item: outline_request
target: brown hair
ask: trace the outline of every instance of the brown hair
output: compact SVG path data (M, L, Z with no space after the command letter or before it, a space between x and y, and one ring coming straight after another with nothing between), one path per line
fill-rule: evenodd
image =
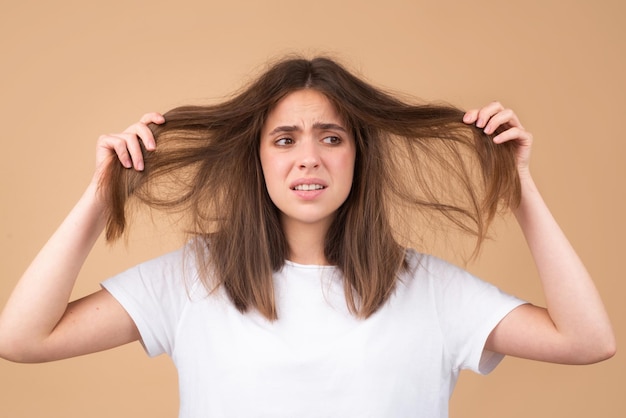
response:
M107 239L114 240L125 230L129 196L134 196L151 207L185 211L191 221L190 234L195 237L196 251L205 286L211 289L222 285L237 309L244 312L253 307L269 319L277 319L272 274L281 268L289 254L278 213L267 192L259 158L259 135L268 114L280 100L290 93L305 88L315 89L328 97L353 132L357 150L353 185L347 200L339 209L325 240L325 258L342 271L347 304L352 312L361 317L368 317L385 302L393 290L399 273L405 266L405 251L394 222L405 217L397 208L440 214L454 225L475 236L478 248L501 202L514 206L519 202L520 189L512 142L497 146L481 131L462 122L463 111L452 106L440 104L411 104L365 82L331 59L320 57L314 59L290 58L275 63L245 89L227 101L212 105L179 107L165 113L165 124L151 126L158 144L156 152L145 153L145 172L124 169L120 164L112 164L104 181L108 202Z

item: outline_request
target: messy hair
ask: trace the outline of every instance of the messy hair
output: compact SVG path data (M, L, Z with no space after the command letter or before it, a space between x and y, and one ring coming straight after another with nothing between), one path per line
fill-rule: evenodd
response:
M486 235L489 224L501 205L516 206L520 198L520 187L516 169L513 142L497 145L479 129L462 123L463 111L451 105L411 102L376 87L355 75L333 59L322 57L311 59L289 57L273 64L245 88L222 103L178 107L164 114L165 124L150 126L157 142L156 152L144 152L145 168L143 172L125 169L119 164L111 164L101 186L106 190L108 213L106 236L109 241L121 237L126 227L131 197L152 207L168 211L182 211L187 215L203 282L208 289L223 287L234 305L243 313L254 308L271 321L278 317L274 295L272 274L281 269L290 254L280 221L280 213L268 195L259 157L260 135L267 116L284 96L302 89L313 89L327 96L355 137L356 155L352 188L347 199L339 209L326 235L324 252L328 262L342 272L347 306L358 317L369 317L388 299L402 270L406 268L405 245L400 238L401 208L417 213L431 213L476 237L477 249Z

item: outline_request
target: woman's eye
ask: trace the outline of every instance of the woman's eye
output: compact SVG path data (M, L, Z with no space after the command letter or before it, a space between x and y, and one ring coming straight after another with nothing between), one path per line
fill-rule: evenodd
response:
M329 144L333 145L341 143L341 139L339 137L335 136L328 136L323 139L323 142Z
M290 138L281 138L276 141L275 142L276 145L281 146L289 145L293 143L293 140Z

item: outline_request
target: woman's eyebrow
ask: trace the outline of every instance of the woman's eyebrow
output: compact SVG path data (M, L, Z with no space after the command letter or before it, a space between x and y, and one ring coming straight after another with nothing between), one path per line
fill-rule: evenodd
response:
M294 125L290 126L279 126L270 131L268 135L273 135L279 133L285 133L297 131L301 130L300 128Z
M324 123L318 122L313 125L314 130L315 129L322 130L339 130L345 132L347 132L345 128L343 126L333 123Z
M342 126L335 123L327 123L317 122L313 124L313 129L320 130L337 130L347 132L347 130ZM270 131L268 135L273 135L279 133L286 133L298 131L301 131L301 128L295 125L286 125L284 126L279 126Z

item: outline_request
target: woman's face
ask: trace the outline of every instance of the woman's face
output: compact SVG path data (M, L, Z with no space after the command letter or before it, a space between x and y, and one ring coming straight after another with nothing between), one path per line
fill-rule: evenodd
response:
M292 93L281 100L268 116L261 133L260 146L260 159L269 196L281 212L283 225L286 228L308 225L315 225L328 229L336 211L347 198L352 184L356 152L354 139L351 132L326 96L315 90L304 89Z

